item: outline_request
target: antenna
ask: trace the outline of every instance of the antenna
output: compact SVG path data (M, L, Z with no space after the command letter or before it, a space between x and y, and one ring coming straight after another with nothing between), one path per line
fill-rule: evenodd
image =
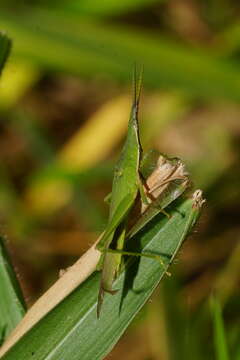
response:
M134 103L133 101L134 107L138 108L141 92L142 87L143 75L143 71L144 69L142 64L139 71L138 72L136 61L134 64L133 79L133 83L134 99Z

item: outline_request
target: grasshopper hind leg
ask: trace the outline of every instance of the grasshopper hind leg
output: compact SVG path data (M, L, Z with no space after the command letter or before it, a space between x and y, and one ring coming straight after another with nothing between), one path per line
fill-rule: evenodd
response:
M105 293L110 293L108 294L114 295L119 291L118 289L114 290L115 289L108 289L104 288L103 284L101 283L103 282L101 282L98 295L97 312L97 318L101 317L100 316L100 313L104 298Z
M97 316L99 319L100 313L100 312L104 297L105 293L108 293L112 295L117 294L115 293L119 290L114 290L112 287L114 281L116 277L116 260L114 260L120 256L117 254L110 254L106 251L105 255L104 253L102 272L101 270L101 276L99 292L98 297L97 312Z

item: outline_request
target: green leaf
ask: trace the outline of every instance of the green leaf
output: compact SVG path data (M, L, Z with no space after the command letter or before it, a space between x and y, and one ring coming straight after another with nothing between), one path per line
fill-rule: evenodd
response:
M0 32L0 75L3 68L9 54L10 50L11 42L9 38L5 35Z
M229 360L230 358L228 354L228 350L225 333L224 325L221 306L219 301L216 297L212 297L211 301L212 309L213 320L214 330L214 336L215 352L216 356L215 359L218 360Z
M96 315L97 298L99 286L99 273L95 272L75 291L43 318L10 349L1 359L8 360L18 359L51 360L93 360L102 359L112 348L118 340L131 321L148 299L166 272L167 268L173 260L179 248L198 217L200 204L192 200L177 202L169 211L173 214L170 220L161 215L157 216L140 232L128 244L128 250L143 250L149 252L161 254L166 269L155 260L144 258L131 258L127 260L124 270L114 284L114 288L119 289L118 293L113 296L107 294L102 309L99 321Z
M0 303L0 330L1 340L3 341L6 336L12 331L22 318L25 312L25 306L21 291L13 268L12 267L10 260L5 247L4 240L0 237L0 286L1 290Z
M226 60L222 60L200 50L188 48L162 37L150 33L146 34L126 27L114 26L88 21L81 17L63 13L59 11L54 12L38 10L34 12L25 9L23 13L14 15L6 12L0 12L0 26L6 29L14 40L13 57L29 60L38 65L54 71L60 71L88 77L103 76L103 79L113 77L119 80L129 81L129 73L135 60L144 64L145 71L144 78L144 84L151 87L169 89L179 89L190 94L209 99L218 98L224 98L240 102L240 72L237 66Z

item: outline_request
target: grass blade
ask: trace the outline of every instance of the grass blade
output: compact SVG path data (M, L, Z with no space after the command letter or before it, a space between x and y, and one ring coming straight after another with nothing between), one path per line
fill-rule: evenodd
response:
M81 2L77 1L64 1L57 4L59 9L61 6L66 12L66 10L78 12L80 14L88 15L93 16L108 16L119 15L124 13L128 13L131 11L137 10L150 5L160 0L124 0L120 1L110 0L104 2L100 0L82 0Z
M5 35L0 32L0 75L1 73L8 56L10 51L11 43L10 39Z
M2 335L1 342L5 340L3 339L12 331L22 318L25 312L25 306L21 291L13 268L12 267L10 260L5 247L4 240L0 237L0 285L1 289L0 304L0 327Z
M240 102L240 90L239 69L230 61L219 59L202 51L185 47L153 34L144 34L140 31L87 21L80 17L59 12L37 10L36 12L25 9L24 13L15 15L8 13L0 12L0 26L8 30L14 40L13 57L27 59L40 66L57 71L61 71L88 77L97 75L111 77L129 82L129 71L136 60L144 64L145 69L144 84L152 87L168 89L179 89L192 95L209 99L218 98L224 98Z
M221 306L217 298L213 297L211 300L213 320L214 332L214 340L215 348L216 360L229 360L228 350L225 333Z
M121 289L115 296L106 296L99 321L96 315L97 298L99 286L99 273L95 273L75 291L43 318L12 347L1 359L12 360L17 357L27 360L55 360L59 359L64 360L70 359L75 360L101 359L111 350L131 321L147 300L165 273L167 268L171 263L183 241L197 219L202 202L198 203L195 196L195 200L191 199L177 204L171 211L172 215L170 220L160 214L137 235L129 243L129 251L132 245L136 252L136 248L162 254L166 268L164 268L156 261L144 258L138 259L132 258L127 261L125 270L116 281L113 287Z

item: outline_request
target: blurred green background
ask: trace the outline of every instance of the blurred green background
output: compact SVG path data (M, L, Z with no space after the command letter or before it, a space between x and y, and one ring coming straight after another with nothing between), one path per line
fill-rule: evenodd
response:
M67 0L51 1L43 0L27 1L2 0L0 7L0 30L7 33L13 42L11 55L0 81L0 213L1 233L8 239L7 243L29 307L56 279L59 270L68 266L86 250L104 228L107 218L107 206L102 200L110 191L113 168L126 133L131 97L131 76L134 62L144 65L144 87L140 115L143 149L155 148L170 156L178 156L185 162L192 175L194 187L203 189L207 203L199 223L181 251L178 262L172 268L172 277L165 280L108 358L131 360L227 359L216 340L218 307L213 305L212 295L216 296L219 308L223 315L229 359L240 360L239 286L240 254L239 236L240 232L239 217L240 189L239 183L240 111L240 3L236 0L121 0Z

